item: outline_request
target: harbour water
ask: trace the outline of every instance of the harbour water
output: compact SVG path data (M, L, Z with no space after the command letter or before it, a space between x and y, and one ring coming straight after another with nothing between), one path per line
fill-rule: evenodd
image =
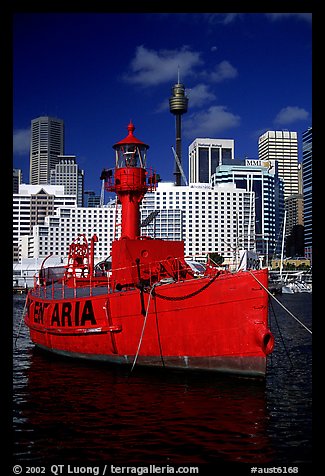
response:
M19 336L13 348L13 464L49 465L54 464L91 464L185 466L217 466L221 464L236 463L247 470L247 464L301 468L312 463L312 335L272 298L270 304L270 327L275 336L275 350L269 359L266 381L211 374L204 375L160 370L143 370L136 366L130 375L128 368L60 358L37 350L29 340L28 332L24 324L19 328L25 301L25 295L15 295L13 308L14 324L13 337ZM291 295L276 296L306 327L312 329L312 294L298 293Z

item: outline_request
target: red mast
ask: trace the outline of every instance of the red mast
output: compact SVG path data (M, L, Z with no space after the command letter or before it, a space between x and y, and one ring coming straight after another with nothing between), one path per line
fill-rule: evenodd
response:
M116 192L122 205L122 227L121 238L136 239L140 234L140 216L139 205L148 188L146 181L146 153L149 146L136 138L133 134L135 128L130 120L128 127L128 136L115 144L113 147L116 151L115 180L111 190Z

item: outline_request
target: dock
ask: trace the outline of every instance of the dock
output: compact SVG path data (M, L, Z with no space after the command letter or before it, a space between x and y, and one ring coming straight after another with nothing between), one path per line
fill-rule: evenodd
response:
M13 294L27 294L28 290L28 287L22 286L13 286Z

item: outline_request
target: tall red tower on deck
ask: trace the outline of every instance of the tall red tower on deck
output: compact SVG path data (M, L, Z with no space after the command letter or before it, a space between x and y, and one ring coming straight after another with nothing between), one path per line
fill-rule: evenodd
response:
M115 184L111 187L111 191L115 191L122 205L122 227L121 238L136 239L140 234L140 216L139 205L148 188L146 181L147 172L146 171L146 153L149 146L136 138L133 134L135 128L130 120L128 127L128 136L115 144L113 147L116 152L115 177Z
M149 277L158 276L156 277L166 276L166 267L172 268L169 273L173 274L175 263L170 264L178 257L181 261L184 257L184 241L157 240L147 236L140 236L140 204L146 192L155 188L157 180L156 174L148 175L146 168L146 154L149 146L135 137L133 133L135 128L131 121L128 126L128 136L112 146L116 150L114 179L113 183L109 182L107 189L116 193L122 206L121 238L112 242L112 264L111 285L112 289L120 289L124 287L133 286L141 280L145 280ZM183 263L177 265L177 269L188 266Z

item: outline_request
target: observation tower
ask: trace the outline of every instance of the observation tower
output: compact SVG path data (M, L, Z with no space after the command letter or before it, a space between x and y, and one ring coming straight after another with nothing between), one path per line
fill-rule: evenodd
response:
M184 84L180 83L178 73L178 83L173 86L172 91L172 95L169 99L170 112L175 115L176 144L176 153L181 165L181 116L187 112L188 106L188 99L185 95L185 88ZM176 160L175 162L175 185L180 186L181 184L181 170Z

